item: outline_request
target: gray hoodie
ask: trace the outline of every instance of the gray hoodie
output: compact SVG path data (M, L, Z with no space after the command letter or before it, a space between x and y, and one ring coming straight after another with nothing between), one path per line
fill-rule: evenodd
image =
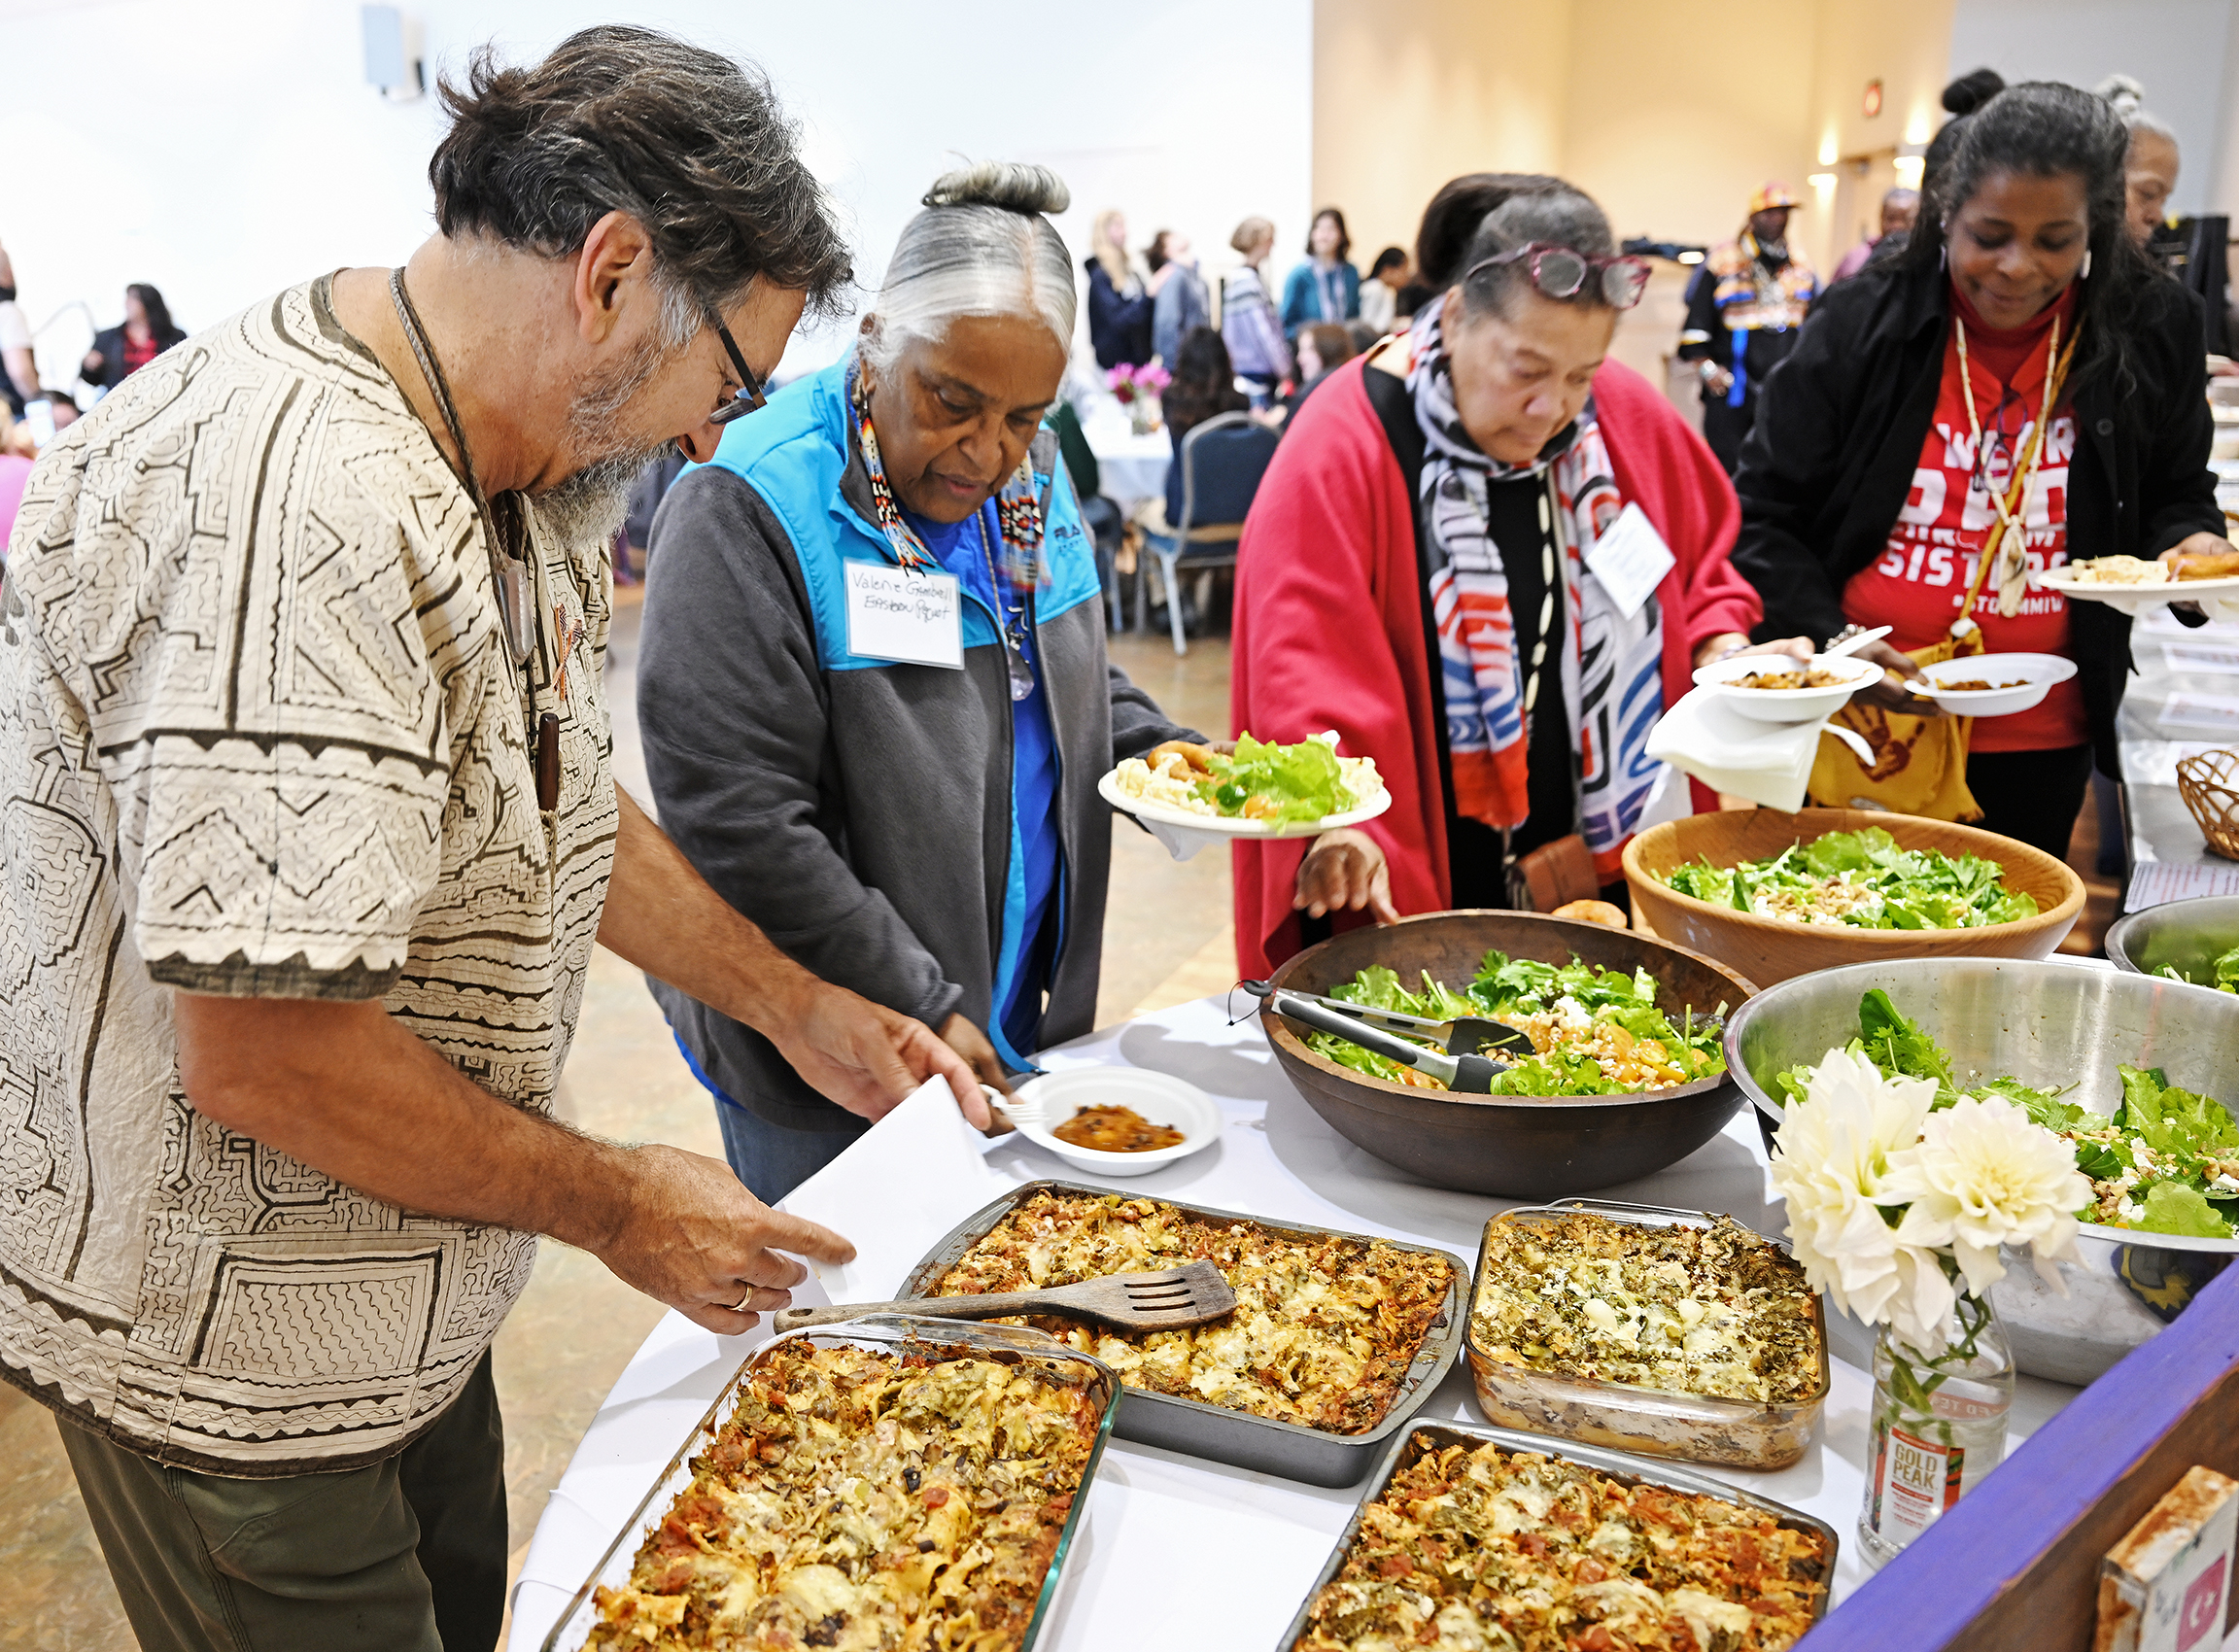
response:
M714 463L684 473L654 519L639 660L638 717L661 825L720 894L809 971L938 1028L953 1012L988 1027L1012 877L1012 712L1005 654L989 618L967 599L963 671L869 660L847 653L842 568L846 560L892 560L874 523L867 470L851 440L838 366L785 388L758 414L730 426ZM1061 769L1056 803L1062 862L1058 939L1040 1033L1044 1047L1093 1030L1113 816L1094 788L1117 760L1195 733L1174 725L1106 659L1100 582L1077 505L1047 430L1034 443L1034 469L1050 490L1045 550L1051 577L1035 602L1035 642ZM852 1128L846 1115L811 1090L760 1034L656 981L651 989L707 1081L760 1118L796 1129Z

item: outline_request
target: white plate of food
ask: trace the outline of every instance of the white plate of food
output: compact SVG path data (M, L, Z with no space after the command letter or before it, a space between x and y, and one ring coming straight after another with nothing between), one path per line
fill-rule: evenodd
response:
M1880 665L1849 656L1819 655L1803 662L1784 655L1743 654L1704 666L1693 673L1694 684L1736 712L1758 722L1785 725L1803 724L1822 720L1841 708L1853 694L1878 680L1884 672Z
M1951 714L1978 718L2009 715L2032 709L2043 702L2052 687L2077 675L2076 662L2059 656L2037 653L2013 652L1968 656L1922 666L1921 673L1931 684L1930 698Z
M1393 800L1371 759L1338 754L1336 734L1330 733L1292 745L1264 744L1243 735L1233 755L1184 742L1168 742L1141 759L1126 759L1098 780L1098 793L1113 808L1153 825L1218 839L1274 839L1306 837L1374 818L1389 809ZM1300 809L1315 807L1315 814L1300 819Z
M1221 1137L1223 1120L1219 1105L1202 1091L1179 1078L1153 1070L1109 1066L1093 1066L1045 1073L1020 1084L1009 1098L995 1098L1021 1134L1082 1171L1112 1178L1143 1175L1202 1150Z
M2239 545L2229 553L2194 554L2166 559L2148 560L2115 555L2070 563L2036 576L2040 585L2072 599L2097 602L2134 615L2150 607L2184 602L2197 602L2215 619L2239 619Z

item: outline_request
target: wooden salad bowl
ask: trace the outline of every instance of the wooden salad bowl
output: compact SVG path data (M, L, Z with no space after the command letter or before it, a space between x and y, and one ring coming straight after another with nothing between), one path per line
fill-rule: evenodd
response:
M1821 969L1908 958L1969 956L2042 959L2051 956L2077 920L2086 898L2083 880L2067 864L2032 846L1975 827L1881 811L1808 808L1794 814L1762 809L1701 814L1658 825L1632 839L1623 855L1635 912L1654 933L1720 960L1764 987ZM2000 864L2006 886L2030 894L2040 907L2036 917L1967 929L1889 930L1793 923L1747 913L1680 894L1656 876L1704 858L1719 868L1768 857L1834 832L1852 832L1881 827L1904 848L1969 854Z
M1270 1012L1260 1018L1279 1064L1307 1104L1346 1139L1423 1183L1518 1199L1542 1200L1630 1183L1674 1164L1716 1136L1742 1104L1742 1090L1727 1072L1662 1091L1553 1098L1464 1094L1388 1083L1330 1061L1306 1045L1309 1030ZM1310 994L1326 993L1373 964L1391 967L1411 986L1424 971L1456 989L1471 981L1487 949L1559 966L1579 961L1627 972L1644 969L1659 982L1659 1004L1671 1015L1691 1008L1699 1018L1737 1009L1754 990L1748 981L1705 957L1653 937L1601 925L1509 912L1463 911L1413 916L1394 925L1348 930L1290 959L1273 976L1274 986Z

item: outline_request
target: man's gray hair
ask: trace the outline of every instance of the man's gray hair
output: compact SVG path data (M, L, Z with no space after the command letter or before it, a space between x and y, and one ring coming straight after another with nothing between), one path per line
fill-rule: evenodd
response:
M911 338L938 342L955 318L966 316L1019 316L1040 321L1050 328L1061 350L1070 352L1078 299L1070 253L1046 214L1063 212L1071 202L1068 188L1054 172L1041 166L1007 162L982 162L943 175L921 200L924 208L904 228L888 264L860 351L875 370L888 369Z
M654 30L610 24L579 31L533 67L505 67L488 45L473 54L463 86L444 79L437 89L453 123L430 161L438 227L447 238L482 234L516 249L555 259L576 254L602 217L618 210L641 224L651 241L667 344L678 347L698 333L706 307L735 306L754 280L806 294L811 314L843 314L852 266L824 191L800 158L798 133L759 72Z

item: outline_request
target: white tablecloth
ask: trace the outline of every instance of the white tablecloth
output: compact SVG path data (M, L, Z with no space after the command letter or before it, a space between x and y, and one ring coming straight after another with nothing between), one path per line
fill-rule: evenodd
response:
M1137 434L1123 406L1106 398L1083 413L1083 431L1099 465L1099 491L1127 510L1142 499L1162 496L1173 446L1164 429Z
M1059 1652L1167 1646L1272 1648L1328 1554L1360 1489L1326 1490L1113 1439L1104 1454L1041 1646ZM1293 1091L1255 1024L1227 1027L1221 1000L1207 999L1122 1024L1045 1055L1049 1069L1109 1061L1184 1076L1222 1102L1227 1129L1218 1145L1150 1176L1110 1185L1243 1212L1437 1245L1472 1263L1485 1221L1505 1201L1418 1186L1335 1135ZM539 1523L515 1592L511 1652L533 1652L610 1540L747 1352L767 1333L721 1339L672 1314L654 1329L597 1415ZM1854 1539L1871 1392L1863 1328L1843 1320L1830 1326L1837 1361L1821 1432L1801 1463L1779 1472L1708 1471L1827 1520L1843 1540L1835 1588L1838 1601L1865 1577ZM1745 1108L1721 1136L1660 1176L1605 1191L1608 1196L1728 1212L1763 1232L1779 1233L1755 1120ZM1012 1184L1048 1178L1092 1181L1016 1136L987 1148L988 1166ZM2050 1417L2077 1391L2024 1376L2014 1408L2010 1449ZM987 1198L983 1186L958 1186L952 1212L913 1211L918 1255ZM1418 1415L1478 1422L1464 1359ZM874 1152L875 1129L834 1166ZM796 1296L804 1305L823 1298L813 1284ZM899 1290L904 1265L881 1293Z

